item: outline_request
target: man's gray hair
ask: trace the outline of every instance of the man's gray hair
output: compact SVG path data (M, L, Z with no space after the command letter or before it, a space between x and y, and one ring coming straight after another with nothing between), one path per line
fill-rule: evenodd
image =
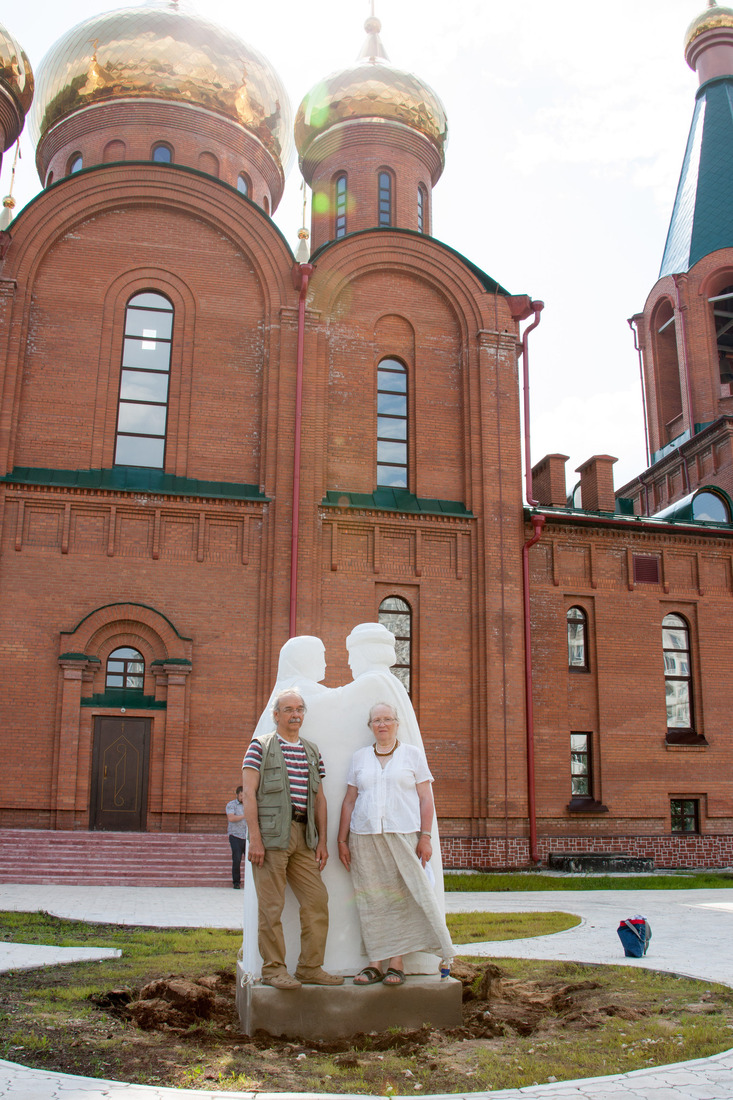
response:
M300 690L296 687L281 689L275 696L272 703L272 714L274 718L279 711L281 700L286 696L291 695L295 695L300 699L304 709L304 712L307 712L307 706Z
M381 706L386 707L392 712L392 715L399 725L399 715L395 706L389 703L383 702L378 702L373 704L369 711L368 725L371 726L372 722L372 717L374 709Z

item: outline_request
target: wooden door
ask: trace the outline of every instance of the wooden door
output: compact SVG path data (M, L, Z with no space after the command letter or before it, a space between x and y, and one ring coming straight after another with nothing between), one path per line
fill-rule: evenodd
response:
M90 829L105 831L146 831L146 818L150 729L150 718L123 716L100 716L95 718L90 817Z

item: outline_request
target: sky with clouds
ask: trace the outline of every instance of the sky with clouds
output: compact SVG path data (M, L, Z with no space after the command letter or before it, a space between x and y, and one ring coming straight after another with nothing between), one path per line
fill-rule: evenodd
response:
M615 479L618 488L646 465L638 361L627 319L641 310L658 274L698 83L683 57L684 31L707 6L706 0L614 0L613 5L543 0L375 0L386 49L394 65L416 72L436 90L446 106L450 128L445 173L433 192L433 232L514 293L526 293L545 302L541 325L530 337L532 462L549 452L568 454L568 490L576 480L575 469L593 453L617 456ZM362 44L370 0L270 0L270 4L225 0L202 0L188 7L231 29L266 55L280 74L295 110L308 89L326 74L352 63ZM7 29L19 40L37 71L48 48L72 25L101 11L120 8L120 0L28 0L7 13ZM275 220L295 249L302 210L297 164L293 164ZM24 134L15 190L19 210L39 189L31 142ZM0 191L8 193L12 157L12 150L4 156Z

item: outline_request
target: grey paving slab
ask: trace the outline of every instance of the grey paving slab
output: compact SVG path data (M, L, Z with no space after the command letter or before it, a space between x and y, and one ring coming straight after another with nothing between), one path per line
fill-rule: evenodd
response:
M19 969L28 969L84 961L93 961L108 958L119 957L121 953L120 949L97 947L62 947L0 942L0 972Z
M470 945L471 953L495 957L518 957L632 965L681 973L705 980L733 983L733 892L722 890L684 891L625 891L621 890L558 892L449 893L446 897L448 911L562 911L575 913L582 919L576 928L547 937ZM22 911L44 910L63 917L134 925L239 928L242 920L243 893L220 888L61 887L10 885L0 891L0 908ZM733 1049L714 1057L605 1077L534 1085L521 1089L463 1094L467 1100L688 1100L733 1100ZM318 1094L208 1092L135 1085L38 1071L0 1060L0 1098L20 1100L224 1100L257 1096L259 1100L315 1100ZM654 934L646 959L625 959L616 931L620 919L640 913L649 918ZM427 1100L461 1100L459 1093Z

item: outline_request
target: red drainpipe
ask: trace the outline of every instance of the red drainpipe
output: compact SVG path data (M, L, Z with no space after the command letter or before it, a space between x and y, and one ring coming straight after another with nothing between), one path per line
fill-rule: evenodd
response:
M300 511L300 476L304 345L305 311L306 296L310 277L313 272L313 265L305 263L295 265L293 269L293 280L295 288L299 290L297 340L295 421L294 428L292 512L290 589L289 637L294 637L296 633L298 588L299 515Z
M533 862L539 862L537 843L534 753L534 722L532 688L531 623L530 616L529 561L529 549L539 541L547 518L543 515L531 515L531 521L535 534L524 543L522 552L524 611L526 735L528 813L529 823L530 857Z
M529 569L529 549L539 541L547 518L542 515L534 515L530 518L535 534L523 544L522 555L524 620L525 672L526 740L528 813L530 837L530 857L533 862L539 862L537 843L534 753L534 720L532 690L532 668ZM527 501L531 508L540 503L533 497L533 488L530 443L529 363L528 348L528 337L531 331L538 326L544 303L540 301L533 301L530 306L534 312L534 320L524 331L522 340L524 416L524 439L526 491Z

